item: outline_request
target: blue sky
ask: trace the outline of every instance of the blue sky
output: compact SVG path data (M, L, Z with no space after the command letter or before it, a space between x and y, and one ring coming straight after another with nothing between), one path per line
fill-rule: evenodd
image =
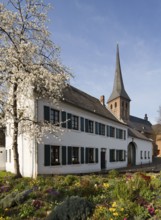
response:
M97 98L104 94L106 102L112 91L114 78L116 57L116 45L119 44L121 65L125 89L131 99L131 110L130 114L142 118L147 112L150 122L155 123L158 116L158 110L161 103L161 15L161 0L45 0L53 5L53 9L49 13L50 20L49 28L54 42L61 47L61 52L60 57L63 64L70 68L75 77L71 81L72 85Z

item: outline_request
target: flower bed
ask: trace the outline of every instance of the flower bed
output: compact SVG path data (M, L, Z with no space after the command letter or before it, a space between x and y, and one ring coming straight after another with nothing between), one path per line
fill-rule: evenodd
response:
M107 174L103 175L94 175L74 176L74 175L47 177L39 177L36 179L24 178L18 179L14 179L13 176L7 173L2 175L0 174L0 220L8 220L15 219L13 220L26 219L46 219L50 212L58 207L64 201L71 201L66 199L76 195L79 202L79 198L84 198L92 204L92 211L88 217L88 220L129 220L142 219L146 220L151 219L161 219L161 173L157 174L148 174L138 172L134 174L128 173L124 175L119 175L118 171L111 171ZM77 214L75 212L72 216Z

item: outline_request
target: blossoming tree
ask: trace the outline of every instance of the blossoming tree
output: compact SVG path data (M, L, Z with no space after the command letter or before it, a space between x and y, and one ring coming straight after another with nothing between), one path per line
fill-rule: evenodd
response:
M38 122L35 118L30 116L29 110L25 101L23 103L24 97L30 98L34 96L37 99L46 99L50 101L55 102L61 98L62 94L62 90L65 86L68 80L70 75L67 69L59 62L59 48L51 41L49 32L46 27L47 19L47 13L50 5L44 5L43 1L37 0L9 0L4 4L0 4L0 97L1 119L1 124L6 126L9 122L12 129L12 135L13 139L12 144L14 162L15 174L19 177L21 176L19 164L18 141L19 133L26 132L40 140L44 132L47 130L55 134L59 128L46 122Z

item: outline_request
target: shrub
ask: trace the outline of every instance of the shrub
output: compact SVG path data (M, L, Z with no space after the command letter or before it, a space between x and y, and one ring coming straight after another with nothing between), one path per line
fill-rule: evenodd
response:
M91 203L85 199L77 196L67 197L66 199L63 203L57 206L50 214L47 218L47 220L86 220L88 216L89 216L92 214L93 208L94 208L92 203Z
M69 186L76 182L77 180L78 182L78 177L73 175L67 175L64 180L65 185Z
M108 177L112 179L115 178L119 176L119 171L117 170L110 170L108 173Z
M32 190L26 190L22 192L21 193L13 192L9 194L4 198L0 201L0 208L6 209L4 208L9 208L16 205L17 204L24 202L28 195Z

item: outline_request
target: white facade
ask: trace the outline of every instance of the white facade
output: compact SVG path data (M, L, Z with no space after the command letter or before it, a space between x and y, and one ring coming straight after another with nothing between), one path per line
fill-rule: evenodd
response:
M4 147L0 147L0 170L5 170L6 169L6 165L5 167L6 163L5 165L6 161L6 152Z
M59 112L60 121L63 121L62 116L62 111L64 111L68 114L78 117L79 124L78 126L78 130L73 129L63 128L63 132L59 132L57 138L50 134L46 134L40 144L36 143L35 139L24 134L20 134L18 142L20 165L20 171L23 176L34 177L40 174L59 174L84 173L97 172L103 170L107 170L119 168L128 166L129 154L135 158L134 164L147 163L152 162L152 143L149 141L135 138L133 141L135 146L132 153L129 152L129 146L132 142L132 138L128 137L128 130L127 126L119 122L108 119L93 112L93 113L63 102L59 106L49 106L49 103L44 101L35 101L31 102L33 117L37 118L38 121L44 121L44 106L60 111ZM14 173L12 143L12 130L9 125L7 125L6 146L7 155L6 170ZM80 119L83 118L93 122L93 133L86 132L84 123L84 131L81 131L81 124ZM99 124L105 125L105 134L96 134L96 123ZM57 147L58 151L56 160L59 164L52 164L54 151ZM107 136L107 131L108 127L114 128L114 137ZM69 160L69 154L76 152L77 163L73 163L73 157ZM120 131L122 135L121 137L116 137L116 130ZM92 161L88 161L86 154L92 156ZM142 150L143 158L140 157ZM50 157L49 161L44 161ZM44 150L48 148L48 151ZM68 119L66 123L68 123Z
M134 162L135 165L140 165L145 164L152 163L152 142L150 141L137 138L129 137L128 140L129 143L128 148L128 160L129 164L131 160L132 165L131 163L132 166Z
M80 126L78 130L69 129L65 128L63 133L57 140L51 135L43 139L43 144L38 144L38 174L44 174L42 173L53 174L78 173L82 173L93 172L101 171L101 151L105 151L105 169L112 169L121 167L125 167L127 164L127 160L124 161L110 162L110 149L120 150L127 151L128 142L127 139L127 127L119 123L114 122L101 117L93 113L88 112L70 105L66 104L61 104L59 109L62 109L69 113L70 113L76 116L85 118L90 120L94 122L98 122L107 125L124 130L126 134L126 138L121 140L114 137L107 137L107 135L97 135L94 133L89 133L80 131ZM81 147L86 148L91 148L98 149L98 163L88 163L70 164L54 166L44 166L44 144L52 145L60 146L60 149L63 145L67 147L69 146L81 148ZM43 107L49 103L39 102L38 113L38 117L40 121L43 117ZM95 131L95 125L94 128ZM106 134L106 128L105 131ZM65 156L68 157L68 155Z

